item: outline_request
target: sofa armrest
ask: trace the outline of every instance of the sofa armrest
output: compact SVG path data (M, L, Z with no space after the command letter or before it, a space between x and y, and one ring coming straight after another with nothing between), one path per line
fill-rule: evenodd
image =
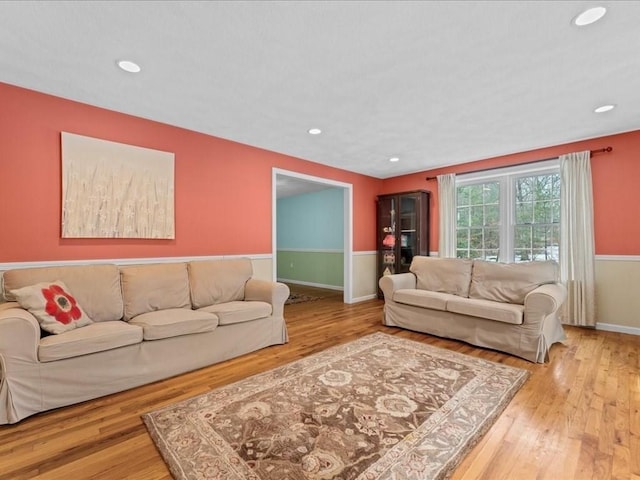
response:
M567 291L563 284L558 283L541 285L526 295L524 305L525 309L524 314L524 323L541 322L547 317L551 315L557 315L558 311L565 301L567 297Z
M284 304L289 296L290 291L288 286L283 283L250 278L245 285L245 300L250 301L262 301L271 304L273 312L272 315L276 317L283 317L284 313Z
M32 314L21 308L14 302L9 302L0 305L0 354L7 363L24 362L33 363L38 362L38 348L40 340L40 327L38 322Z
M19 304L16 302L11 301L9 302L4 302L0 303L0 312L3 312L1 311L9 309L14 308L20 308Z
M404 273L400 274L395 274L382 276L379 280L379 285L384 295L386 301L391 301L393 298L393 294L396 290L403 289L415 289L417 284L416 276L412 273Z

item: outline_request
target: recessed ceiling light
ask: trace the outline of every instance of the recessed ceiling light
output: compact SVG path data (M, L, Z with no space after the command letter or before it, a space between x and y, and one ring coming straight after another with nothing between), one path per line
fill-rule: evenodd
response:
M617 106L613 104L606 104L608 105L603 105L596 108L594 110L595 113L602 113L607 112L612 110Z
M388 161L393 162L398 162L400 160L399 157L392 157L388 159L390 160Z
M606 12L606 8L601 6L590 8L577 15L573 20L573 23L577 26L585 26L593 23L599 20L604 16Z
M137 73L141 71L141 67L137 64L134 62L127 60L121 60L117 62L117 64L122 70L132 73Z
M318 135L322 133L322 130L318 128L312 128L308 130L308 133L312 135Z

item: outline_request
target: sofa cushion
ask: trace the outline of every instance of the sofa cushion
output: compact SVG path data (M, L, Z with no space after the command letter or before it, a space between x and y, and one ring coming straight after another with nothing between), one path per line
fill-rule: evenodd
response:
M444 311L446 310L446 306L448 298L457 298L450 294L425 290L413 289L401 289L395 291L393 295L393 301L399 303L432 309Z
M185 263L153 264L122 267L121 272L124 307L124 319L128 321L137 316L148 312L176 308L191 308L187 267Z
M49 362L112 349L142 342L143 336L142 328L122 321L96 322L82 328L73 330L59 335L48 336L41 339L38 351L39 361L44 362Z
M558 276L558 264L552 261L539 261L507 264L474 260L473 270L469 295L470 298L483 299L516 304L524 304L525 296L540 285L557 282Z
M53 334L58 334L93 323L64 283L60 281L44 282L17 289L11 291L22 308L28 310L38 321L42 329Z
M251 277L253 273L251 260L246 258L233 259L198 261L193 261L188 264L190 292L194 308L200 308L215 304L243 300L245 295L245 284Z
M466 298L454 297L447 302L446 310L455 313L462 314L512 324L523 324L524 306L485 300Z
M5 271L3 275L4 291L5 298L10 302L16 299L9 291L42 282L62 281L69 289L87 314L94 322L120 320L123 316L123 304L120 280L120 271L116 265L107 264L99 265L82 265L32 268L18 269Z
M421 256L414 256L409 270L416 275L418 289L447 293L464 297L469 296L469 286L471 278L473 261L468 259L444 258Z
M215 314L219 320L219 325L227 325L249 321L267 317L272 314L272 306L268 303L260 301L231 301L233 302L222 303L208 306L197 310L203 312L209 312Z
M137 325L143 328L143 340L154 340L183 335L207 332L214 330L218 325L218 317L212 313L201 311L197 311L182 308L184 309L171 309L148 312L137 316L129 321L130 324Z

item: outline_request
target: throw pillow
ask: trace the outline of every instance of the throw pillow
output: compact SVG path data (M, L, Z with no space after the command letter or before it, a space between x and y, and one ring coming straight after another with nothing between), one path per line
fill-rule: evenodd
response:
M415 256L410 266L410 271L416 275L418 289L451 294L463 297L468 297L472 270L473 261L468 259L451 258L420 256Z
M22 308L28 310L38 321L42 329L50 333L57 334L90 324L92 321L78 304L76 300L62 281L45 282L17 289L11 291Z
M527 294L541 285L555 283L558 279L558 264L553 261L535 261L516 263L509 263L489 262L481 260L474 260L473 265L472 279L469 294L470 298L482 299L523 305Z

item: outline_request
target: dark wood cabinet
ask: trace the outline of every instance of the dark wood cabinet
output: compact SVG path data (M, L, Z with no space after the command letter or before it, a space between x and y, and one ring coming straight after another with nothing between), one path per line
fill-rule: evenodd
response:
M377 271L378 279L387 274L402 273L408 272L412 260L415 255L429 255L429 200L430 192L422 190L383 195L377 196ZM378 296L382 299L382 293L378 288Z

